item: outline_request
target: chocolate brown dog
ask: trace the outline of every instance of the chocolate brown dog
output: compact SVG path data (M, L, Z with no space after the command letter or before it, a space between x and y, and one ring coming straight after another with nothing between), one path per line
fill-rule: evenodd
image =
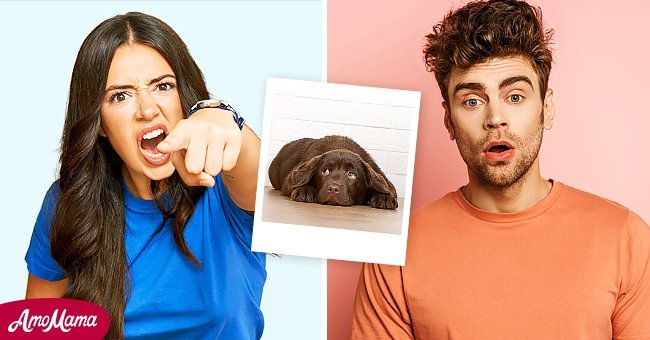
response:
M319 139L305 138L293 141L284 145L272 162L269 169L269 178L274 188L281 190L283 195L289 196L296 201L345 206L356 204L370 204L373 208L394 209L398 207L397 197L395 188L371 157L364 149L350 138L342 136L327 136Z

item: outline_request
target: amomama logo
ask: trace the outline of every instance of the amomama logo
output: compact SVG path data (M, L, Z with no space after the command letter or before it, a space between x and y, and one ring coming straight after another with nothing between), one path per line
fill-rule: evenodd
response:
M8 328L8 332L15 332L20 326L24 332L30 332L35 328L43 328L42 332L48 332L53 328L57 328L64 332L69 332L71 328L78 327L97 327L97 315L66 315L67 309L64 309L59 317L59 309L55 309L52 315L29 315L29 309L25 309L20 316L19 319L11 323Z
M109 326L109 318L107 312L99 306L85 301L68 299L52 299L35 299L14 301L0 305L0 338L6 339L17 338L23 339L36 338L72 338L99 339L107 333Z

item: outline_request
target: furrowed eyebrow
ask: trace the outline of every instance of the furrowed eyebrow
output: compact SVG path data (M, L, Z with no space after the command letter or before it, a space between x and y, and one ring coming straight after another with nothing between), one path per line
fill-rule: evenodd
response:
M112 85L114 86L107 87L105 92L111 91L113 90L130 89L134 89L136 88L132 85ZM145 85L149 86L154 83L158 82L166 78L170 77L175 79L175 76L171 74L165 74L151 80L150 82Z
M521 81L525 82L529 84L532 89L534 87L533 86L532 82L529 77L525 76L514 76L516 77L512 77L502 80L499 85L499 89L503 89L503 88Z
M158 82L163 79L169 77L174 78L175 80L175 76L171 74L166 74L161 76L160 76L151 80L147 85L148 86L154 83Z
M129 89L134 89L134 86L130 85L114 85L109 87L107 87L105 92L111 91L112 90Z
M465 89L470 90L479 90L484 91L485 89L485 85L486 84L473 82L474 83L461 83L457 84L454 90L454 95L458 92Z

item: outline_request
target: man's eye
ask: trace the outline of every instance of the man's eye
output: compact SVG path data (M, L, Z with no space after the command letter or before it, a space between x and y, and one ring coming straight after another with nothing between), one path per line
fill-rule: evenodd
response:
M524 97L518 94L514 94L514 95L509 96L510 101L513 103L518 103L522 101Z
M472 108L477 107L480 103L481 102L477 99L469 99L464 102L465 105Z
M326 168L324 169L320 172L324 175L328 175L330 172L329 168Z
M347 176L352 179L355 179L356 177L355 173L352 171L348 171Z

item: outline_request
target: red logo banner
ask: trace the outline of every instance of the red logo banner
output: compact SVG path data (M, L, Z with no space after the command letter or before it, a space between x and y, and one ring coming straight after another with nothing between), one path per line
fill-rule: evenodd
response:
M108 332L110 320L107 312L101 307L95 304L80 300L52 298L21 300L0 304L0 338L5 339L100 339Z

